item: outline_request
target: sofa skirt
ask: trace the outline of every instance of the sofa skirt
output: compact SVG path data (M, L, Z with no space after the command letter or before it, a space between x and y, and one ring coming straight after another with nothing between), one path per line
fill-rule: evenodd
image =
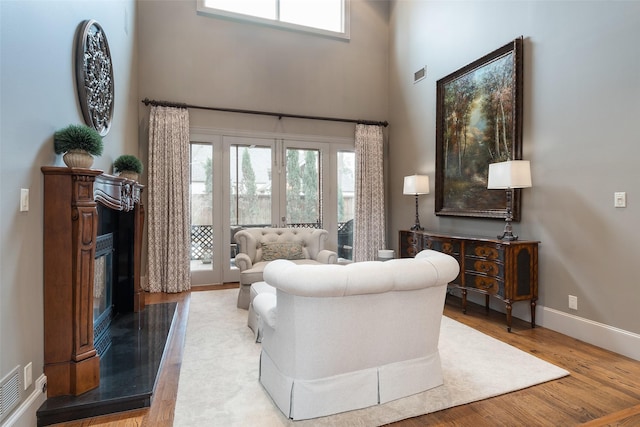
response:
M283 414L293 420L299 420L315 418L368 407L384 403L434 388L443 384L442 371L438 352L424 357L317 379L306 379L292 378L283 374L263 349L260 361L260 382Z

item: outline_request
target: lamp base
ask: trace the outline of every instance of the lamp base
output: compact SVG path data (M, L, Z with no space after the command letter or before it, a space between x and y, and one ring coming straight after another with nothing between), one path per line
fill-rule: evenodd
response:
M412 231L423 231L424 229L420 224L419 218L418 201L418 194L416 194L415 197L415 223L411 228Z
M504 231L502 235L498 235L497 238L501 240L510 241L514 241L518 240L518 236L513 234L513 233Z
M502 235L498 235L497 238L501 240L510 241L516 241L518 238L518 236L513 234L512 229L512 219L513 221L512 212L512 189L507 187L506 191L507 211L506 210L505 226Z
M505 227L503 232L502 235L498 235L497 238L501 240L510 241L514 241L518 240L518 236L512 233L511 215L509 211L506 221Z

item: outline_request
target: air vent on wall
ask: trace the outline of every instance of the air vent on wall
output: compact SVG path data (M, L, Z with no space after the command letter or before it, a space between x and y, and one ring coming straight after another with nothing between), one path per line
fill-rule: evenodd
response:
M20 401L21 395L21 379L19 374L20 366L16 366L13 370L0 381L0 420L10 413Z
M426 66L422 68L414 73L414 84L418 82L426 77Z

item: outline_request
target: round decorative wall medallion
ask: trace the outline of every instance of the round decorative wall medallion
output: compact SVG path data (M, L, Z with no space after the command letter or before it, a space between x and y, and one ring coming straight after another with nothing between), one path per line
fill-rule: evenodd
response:
M105 33L99 23L94 20L87 20L80 23L76 45L76 81L79 100L86 124L93 127L103 136L107 134L111 124L114 102L114 88L113 69L109 47Z

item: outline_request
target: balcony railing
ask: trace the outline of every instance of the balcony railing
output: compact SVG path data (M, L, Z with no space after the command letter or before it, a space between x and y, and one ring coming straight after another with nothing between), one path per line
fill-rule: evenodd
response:
M212 255L213 241L213 229L211 225L191 225L191 260L204 260L211 259ZM351 259L351 251L353 236L352 220L338 224L338 257ZM311 223L297 223L287 224L287 227L296 228L312 228L321 229L322 225L319 221ZM246 226L252 228L269 226L269 224L254 224ZM232 244L235 248L235 242L231 241Z

